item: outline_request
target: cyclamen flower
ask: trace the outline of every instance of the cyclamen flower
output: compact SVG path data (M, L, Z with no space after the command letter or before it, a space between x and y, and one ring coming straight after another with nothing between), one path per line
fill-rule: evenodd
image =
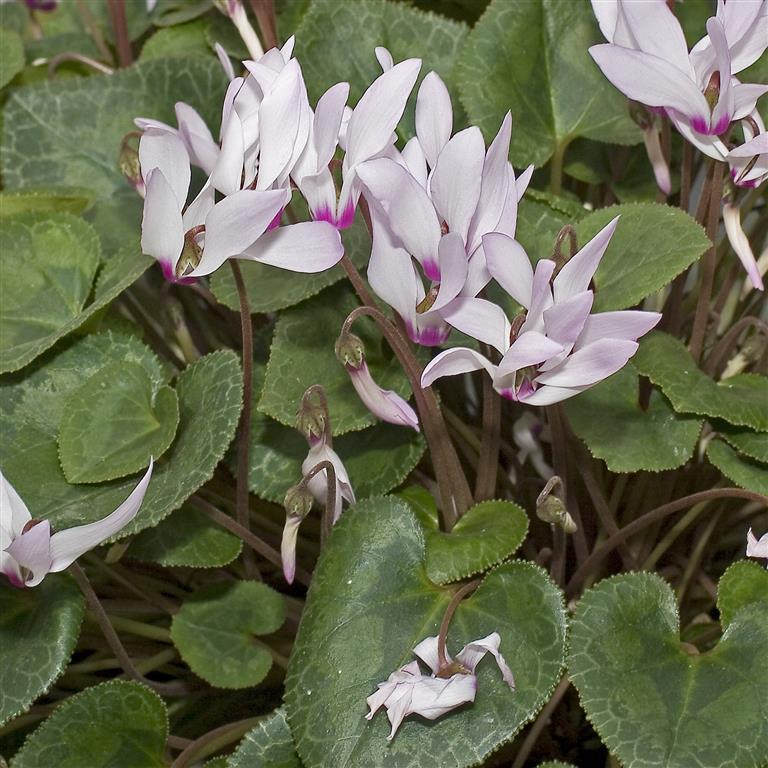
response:
M356 502L355 495L346 469L341 459L328 443L326 437L317 438L313 437L309 439L310 447L307 456L302 464L302 472L305 476L311 469L321 462L327 460L332 464L336 477L336 503L333 515L333 523L337 521L341 515L343 500L352 505ZM327 501L328 487L327 470L323 470L309 480L308 487L312 495L319 503L324 505Z
M747 541L746 556L763 559L768 559L768 533L765 534L758 540L753 533L751 528L750 528L747 535Z
M429 386L440 377L484 369L492 376L494 388L505 398L534 405L547 405L567 399L593 386L623 367L638 348L637 339L652 329L662 317L657 313L630 310L590 314L594 294L588 287L615 230L618 218L612 221L567 262L552 280L556 267L554 260L541 259L534 271L525 252L517 242L503 234L491 233L483 238L488 267L493 277L527 311L514 328L501 308L483 299L456 299L445 317L453 326L478 340L494 346L503 356L498 366L470 348L454 348L444 351L428 364L422 376L422 386Z
M85 552L99 545L122 529L133 520L140 508L152 474L153 462L141 480L125 501L114 511L102 520L52 533L49 520L34 520L26 505L13 487L0 472L0 570L15 587L33 587L38 585L48 573L63 571Z
M338 262L344 253L338 233L331 227L321 222L304 222L266 232L270 224L290 199L290 190L241 190L216 203L213 189L208 182L188 207L184 208L190 181L189 158L183 143L178 136L160 130L149 129L142 136L139 153L146 189L142 227L142 251L160 261L166 280L183 281L213 272L229 258L252 260L294 271L310 273L324 270Z
M413 409L405 400L392 390L385 390L376 383L371 374L365 359L357 366L350 364L345 365L353 385L362 402L374 416L385 422L401 426L409 427L419 431L418 417Z
M433 71L426 76L419 89L416 108L416 136L407 143L402 152L362 164L358 173L365 187L372 218L373 246L367 275L373 291L399 313L412 340L429 347L441 344L451 332L440 311L458 296L475 296L489 281L482 244L483 235L494 230L514 237L518 202L526 188L532 167L517 180L507 159L511 134L511 117L508 113L487 152L479 129L473 126L451 137L453 120L450 96L441 78ZM413 258L432 285L426 290Z
M413 649L414 654L430 667L432 675L423 675L418 663L414 661L393 672L386 681L378 684L378 690L366 699L369 709L366 719L371 720L379 709L385 706L392 730L386 740L391 741L406 716L416 713L429 720L433 720L462 705L474 701L477 689L476 666L488 652L493 655L508 686L514 691L515 685L511 671L499 651L500 636L494 632L486 637L467 644L453 660L446 653L446 665L441 666L438 654L438 637L428 637Z
M768 91L768 86L741 83L733 76L756 60L768 45L764 24L768 19L765 2L719 2L717 16L709 19L706 25L708 35L689 54L682 27L664 0L640 3L629 0L593 0L592 4L602 31L610 43L591 47L590 53L607 78L628 97L653 108L663 109L684 137L696 143L697 139L718 136L726 132L732 121L744 118L754 110L757 99Z

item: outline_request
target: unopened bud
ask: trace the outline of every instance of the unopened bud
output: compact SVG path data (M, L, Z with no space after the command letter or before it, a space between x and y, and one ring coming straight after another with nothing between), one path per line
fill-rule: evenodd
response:
M304 484L300 483L289 489L285 496L283 504L287 517L300 520L304 518L311 510L313 503L313 496Z
M643 130L647 129L652 124L653 120L646 107L640 103L635 101L630 101L629 106L629 111L631 119Z
M330 445L330 431L329 418L324 390L318 385L314 385L306 390L304 394L296 416L296 428L307 440L312 446L324 438Z
M204 230L204 226L200 226L190 229L185 235L183 249L175 269L175 274L176 278L182 278L190 272L194 271L200 263L202 256L202 249L196 241L197 235Z
M560 526L568 534L573 534L577 529L577 525L568 511L563 500L552 493L557 486L562 486L562 480L557 476L552 476L536 500L536 513L538 518L545 522Z
M578 249L578 243L575 229L570 223L562 227L557 236L554 245L552 259L556 263L555 275L557 275L567 261L577 253ZM569 253L566 257L562 252L562 247L566 238L568 238L569 244Z
M131 139L137 136L137 132L130 132L124 138L121 145L118 161L119 170L126 179L143 198L145 194L145 187L143 178L141 172L138 150L131 144Z
M335 353L337 358L343 365L357 369L362 365L365 359L365 349L362 340L357 336L347 331L343 331L335 343Z

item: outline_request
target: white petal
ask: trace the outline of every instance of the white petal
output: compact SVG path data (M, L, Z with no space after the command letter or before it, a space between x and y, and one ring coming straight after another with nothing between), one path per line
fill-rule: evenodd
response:
M487 267L491 275L516 302L525 308L529 308L532 294L534 272L527 254L521 245L510 237L499 233L489 233L484 236L482 240Z
M424 639L413 648L413 653L425 663L431 670L434 675L438 674L440 667L438 649L438 636L432 636ZM446 660L449 664L452 660L446 650Z
M153 463L151 460L148 469L136 487L121 505L109 515L101 520L55 533L51 538L52 572L57 572L65 569L81 555L87 551L99 545L116 534L132 521L140 509L152 475Z
M467 644L457 655L456 660L464 667L474 673L476 666L488 652L493 655L502 674L503 679L511 689L515 691L515 684L513 675L499 649L501 639L498 633L494 632L486 637Z
M220 152L210 177L211 184L218 190L226 195L230 195L241 189L245 148L242 122L236 110L232 110L226 123L222 128L222 140Z
M172 273L180 256L184 243L184 234L180 204L160 169L152 170L147 178L143 214L141 244L142 252L156 259Z
M602 339L615 339L635 341L656 326L662 317L659 313L636 310L624 310L593 314L588 317L575 346L577 350Z
M499 364L497 379L514 375L517 371L525 367L538 365L562 351L562 345L535 331L528 331L520 335L509 348Z
M580 349L567 357L559 366L539 375L535 383L569 387L591 385L606 378L622 368L637 350L639 345L633 341L613 339L603 339Z
M754 255L748 239L741 225L740 212L739 207L726 202L723 206L723 220L729 242L747 273L753 287L758 290L764 290L762 278Z
M450 95L443 81L437 73L433 71L426 75L419 88L417 99L415 117L416 134L430 168L435 169L439 154L450 139L453 123L453 115Z
M425 156L417 137L413 137L408 141L403 149L401 157L409 173L415 178L419 185L426 189L428 174L427 164Z
M194 108L182 102L176 102L175 109L179 130L179 134L186 146L191 163L204 170L206 174L210 174L216 162L219 152L219 146L214 140L206 123Z
M145 184L152 169L159 169L173 192L180 208L186 201L190 180L190 165L189 156L183 142L179 136L155 129L149 129L142 135L139 145L139 156L142 173Z
M509 346L510 323L501 307L490 301L484 299L459 297L453 301L441 311L442 316L450 325L477 340L491 345L503 354Z
M323 271L333 266L342 258L344 251L339 232L331 224L321 221L312 221L279 227L260 236L256 242L243 251L239 258L258 262L300 273L314 273Z
M10 482L6 478L0 471L0 525L13 536L20 535L24 527L32 518L26 505Z
M316 107L313 126L315 147L317 154L318 170L328 165L333 157L337 145L341 122L349 91L349 83L342 82L333 86L320 97Z
M438 295L431 309L437 311L443 308L450 302L459 295L466 281L468 272L468 264L463 242L460 236L455 233L449 233L442 237L438 249L441 279Z
M486 370L492 377L496 373L496 367L488 359L473 350L466 348L457 347L446 350L433 359L426 367L422 375L421 384L423 388L429 386L437 379L446 376L456 375L482 369Z
M48 573L53 570L52 565L50 525L49 520L44 520L37 523L24 533L14 539L6 551L16 562L19 566L30 574L24 582L26 586L33 587L38 585Z

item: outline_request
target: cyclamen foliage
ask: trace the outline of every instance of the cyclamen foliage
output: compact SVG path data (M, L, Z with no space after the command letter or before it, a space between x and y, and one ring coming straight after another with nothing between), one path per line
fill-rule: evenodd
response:
M768 311L762 287L768 264L768 0L201 0L102 3L1 2L0 276L0 765L76 768L442 767L622 764L628 768L757 768L768 763L768 356Z

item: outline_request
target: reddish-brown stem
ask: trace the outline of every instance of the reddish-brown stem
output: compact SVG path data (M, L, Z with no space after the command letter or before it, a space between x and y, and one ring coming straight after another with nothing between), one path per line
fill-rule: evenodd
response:
M278 47L279 43L277 33L277 28L274 4L273 0L250 0L251 6L254 12L261 35L261 40L265 50Z
M252 405L253 352L252 321L248 297L241 270L236 260L230 258L229 262L236 285L240 308L242 345L243 383L243 405L240 422L237 451L238 461L237 465L236 498L237 521L244 528L250 531L249 492L249 469L250 434ZM252 553L247 549L243 554L243 560L247 576L251 578L259 578L259 572Z
M121 67L125 67L130 66L133 62L133 57L128 30L124 0L108 0L108 6L113 29L117 46L118 60Z
M493 498L495 492L499 460L499 453L501 437L501 397L494 389L490 377L483 375L483 417L482 437L478 461L478 468L475 483L474 501L480 501Z
M719 217L723 183L723 162L714 161L711 174L712 179L709 196L709 202L706 223L706 233L713 244L706 252L700 263L701 272L698 298L689 348L695 361L699 361L703 350L710 311L710 302L712 294L717 263L715 241Z
M370 306L375 306L375 301L366 284L359 272L345 252L340 263L352 285L362 304Z
M337 481L335 469L332 463L327 460L323 460L311 468L304 476L298 486L303 490L308 488L310 480L322 471L326 471L327 493L324 512L323 514L321 531L322 543L325 543L330 535L334 522L334 518L337 496Z
M566 593L569 598L573 597L585 579L593 572L597 565L621 543L631 536L671 514L690 507L701 502L718 499L735 498L753 501L768 505L768 496L737 488L717 488L709 490L698 492L663 505L641 516L608 538L601 546L594 550L584 564L579 567L567 586Z
M171 768L185 768L205 758L229 744L237 741L249 730L259 722L259 718L249 718L220 726L212 730L190 743L172 763Z
M754 327L768 339L768 324L756 317L752 316L747 316L742 318L731 327L723 336L707 357L705 361L704 370L708 375L712 376L716 375L729 352L731 351L743 332L750 327Z
M446 652L446 641L448 629L453 616L461 601L478 587L482 579L476 579L459 588L451 599L443 616L438 636L438 645L437 649L438 657L438 661L440 669L445 668L448 664Z

